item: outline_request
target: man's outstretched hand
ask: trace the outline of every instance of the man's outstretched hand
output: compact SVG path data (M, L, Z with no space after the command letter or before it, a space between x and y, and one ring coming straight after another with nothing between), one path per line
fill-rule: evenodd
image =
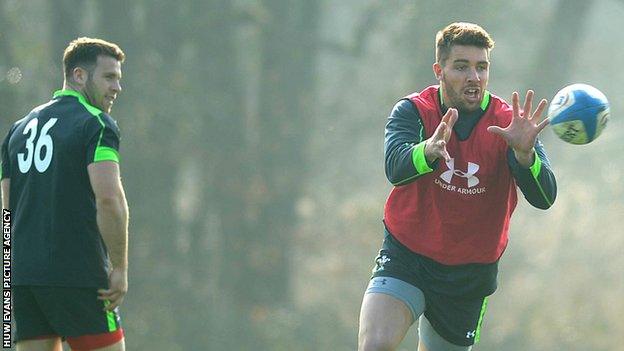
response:
M450 157L446 149L446 146L451 136L453 127L458 117L458 113L456 109L452 108L449 108L431 137L425 141L424 153L426 159L429 164L433 163L437 158L442 158L446 161L450 161Z
M513 113L511 122L507 127L491 126L487 128L488 131L501 136L513 150L516 158L521 165L528 168L534 161L534 147L538 134L548 125L549 120L545 119L540 122L541 116L547 104L546 100L542 99L533 113L532 110L532 101L534 93L532 90L528 90L526 96L523 110L520 112L519 103L519 96L517 92L512 93L512 105Z

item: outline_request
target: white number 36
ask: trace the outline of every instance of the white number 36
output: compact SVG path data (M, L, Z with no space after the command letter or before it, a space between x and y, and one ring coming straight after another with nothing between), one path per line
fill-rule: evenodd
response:
M23 134L26 135L30 134L26 141L26 153L17 153L19 169L21 173L27 173L32 166L33 160L34 158L35 169L41 173L45 172L51 163L53 152L53 141L48 132L55 124L57 122L57 118L50 118L44 125L41 130L41 134L36 142L37 134L38 119L34 118L26 125ZM40 154L45 147L45 152L43 156Z

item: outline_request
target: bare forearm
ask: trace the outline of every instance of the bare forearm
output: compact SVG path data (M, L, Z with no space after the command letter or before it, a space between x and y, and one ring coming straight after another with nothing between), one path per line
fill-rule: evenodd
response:
M127 268L128 263L127 258L128 236L128 208L125 197L122 191L119 197L113 198L101 199L97 200L97 221L99 229L108 251L113 268Z
M9 195L10 183L10 179L3 179L1 182L2 202L2 209L9 209Z

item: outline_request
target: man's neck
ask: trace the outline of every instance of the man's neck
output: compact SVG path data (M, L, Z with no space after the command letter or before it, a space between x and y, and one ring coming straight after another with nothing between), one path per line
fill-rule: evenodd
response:
M71 90L75 91L79 93L83 96L86 96L82 88L79 87L66 81L64 81L62 88L64 90Z

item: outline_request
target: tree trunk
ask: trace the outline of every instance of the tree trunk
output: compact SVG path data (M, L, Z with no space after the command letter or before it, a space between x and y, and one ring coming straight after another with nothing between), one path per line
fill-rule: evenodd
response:
M18 110L18 102L16 89L14 85L8 82L6 75L7 71L16 65L16 60L9 42L9 38L12 38L15 34L11 27L6 13L4 8L5 4L0 3L0 96L2 96L2 104L0 104L0 131L3 131L0 135L0 140L3 140L9 130L10 125L20 118Z
M588 12L591 8L593 2L581 0L559 0L545 38L543 42L534 66L535 70L533 77L537 83L534 88L537 96L553 97L557 90L570 83L570 74L574 67L574 60L576 51L581 43L585 25L589 16Z
M80 20L84 13L84 2L75 0L57 0L48 4L51 14L50 29L51 49L54 66L54 78L58 77L59 81L58 85L62 84L62 59L64 51L70 41L77 38L81 33L78 26Z

